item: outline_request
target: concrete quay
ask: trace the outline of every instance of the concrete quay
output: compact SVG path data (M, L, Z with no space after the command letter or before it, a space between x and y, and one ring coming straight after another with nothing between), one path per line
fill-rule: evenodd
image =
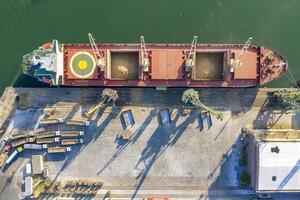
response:
M185 88L170 88L166 91L157 91L152 88L114 88L119 92L120 99L115 107L109 106L92 119L90 125L81 127L62 124L47 126L46 130L85 130L84 144L73 146L72 152L59 155L51 155L44 152L29 151L22 153L18 159L5 171L1 172L0 191L0 198L7 198L11 190L17 190L16 194L20 193L24 167L30 160L31 154L44 154L45 164L50 170L50 177L63 182L68 180L81 179L101 179L104 183L103 188L99 191L99 195L109 190L116 194L120 191L126 191L126 197L139 198L148 197L152 194L144 191L155 191L154 195L158 195L159 191L171 191L166 195L171 197L173 192L176 198L181 198L185 196L191 198L197 197L213 199L219 197L216 191L239 191L239 157L241 142L240 137L241 129L245 126L262 129L271 128L299 129L299 115L294 112L287 112L272 98L272 94L276 89L240 88L202 88L196 89L199 93L201 102L223 113L224 117L223 121L212 118L213 125L208 129L200 130L198 117L201 111L185 105L181 102L181 96ZM44 119L46 110L56 110L50 117L68 119L83 119L82 114L99 100L102 88L8 88L3 95L4 99L12 99L0 104L0 110L4 113L2 119L6 135L28 130L32 130L40 127L39 120ZM135 120L135 126L131 129L132 137L128 142L117 138L125 131L121 122L121 113L131 109ZM163 126L160 121L159 111L166 108L170 110L172 123L168 126ZM245 195L251 200L253 193Z

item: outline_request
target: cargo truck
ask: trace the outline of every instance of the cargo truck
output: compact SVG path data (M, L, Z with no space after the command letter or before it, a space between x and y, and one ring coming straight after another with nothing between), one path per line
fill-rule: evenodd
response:
M0 154L0 169L2 166L5 162L7 158L7 152L4 152Z
M65 145L63 146L68 145L73 145L81 143L83 143L83 139L78 139L80 140L76 139L66 139L61 141L61 145Z
M56 138L45 138L37 139L36 142L38 144L48 144L56 142L57 142L61 141L59 139L59 137L54 137Z
M85 120L74 120L68 119L70 120L66 120L66 124L69 125L85 126L89 126L90 122L89 124L89 121Z
M20 147L18 148L10 155L6 161L7 166L8 165L11 164L11 163L18 154L24 150L22 149L24 148Z
M6 144L6 143L3 139L0 143L0 154L4 148L4 147Z
M11 136L11 139L16 140L14 139L24 138L29 137L27 136L29 135L24 132L20 133L14 134Z
M62 123L64 122L64 119L60 118L58 119L44 119L40 120L39 124L42 125L48 125Z
M22 139L15 141L11 143L12 147L16 147L27 143L30 142L31 143L35 141L35 137L30 137L28 138Z
M39 128L39 129L28 131L28 134L32 136L36 134L45 132L45 128Z
M61 137L75 137L84 136L84 132L82 131L62 131L61 133Z
M27 143L27 139L25 138L26 139L21 139L11 143L12 147L16 147L24 144Z
M60 136L60 131L52 131L50 132L46 132L41 134L37 134L36 137L40 139L41 138L47 138L51 137Z
M30 137L26 139L27 141L27 143L31 143L35 142L36 138L35 136L31 137Z
M48 153L59 153L70 152L72 150L71 147L51 147L49 148L48 149Z
M40 145L42 144L24 144L24 149L28 149L37 150L47 149L48 147L48 145L46 144Z

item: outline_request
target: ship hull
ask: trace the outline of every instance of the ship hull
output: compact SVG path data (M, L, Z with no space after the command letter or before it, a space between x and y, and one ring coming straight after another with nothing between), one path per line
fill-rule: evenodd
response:
M97 58L90 44L68 44L58 45L53 43L52 49L57 48L53 51L53 66L47 67L40 66L38 70L43 69L41 74L32 69L30 75L39 79L39 80L52 85L78 86L131 87L239 87L252 87L268 83L284 74L287 69L287 62L285 58L278 53L264 47L251 46L245 51L243 51L244 44L201 44L196 46L194 64L188 70L185 62L191 45L185 44L147 44L147 57L149 64L146 69L142 64L142 54L140 44L97 44L97 47L102 55L106 66L100 67L97 66ZM241 65L237 67L232 67L231 62L238 59ZM51 76L46 73L50 72Z

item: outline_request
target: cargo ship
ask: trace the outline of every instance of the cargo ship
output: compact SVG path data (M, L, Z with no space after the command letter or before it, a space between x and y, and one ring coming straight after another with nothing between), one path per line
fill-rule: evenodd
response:
M107 86L111 87L115 86L136 87L251 87L265 84L279 77L286 72L288 66L287 61L282 55L265 47L251 45L251 37L243 44L198 44L196 35L190 44L155 44L157 43L146 44L143 35L140 39L140 43L132 44L106 43L96 43L92 35L88 33L89 39L89 43L83 44L59 44L57 40L53 40L52 43L47 43L30 53L23 56L22 67L24 73L50 85L58 86L62 85L67 86Z

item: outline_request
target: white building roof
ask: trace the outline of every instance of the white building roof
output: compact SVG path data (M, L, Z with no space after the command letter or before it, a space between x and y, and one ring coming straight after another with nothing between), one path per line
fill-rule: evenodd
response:
M258 157L257 162L258 160L257 169L258 167L257 176L257 191L291 191L295 190L300 191L300 142L274 142L270 141L268 142L258 142L258 151L257 153Z
M25 191L24 195L27 196L31 196L33 192L33 181L32 177L25 177Z
M32 174L36 175L37 174L42 174L43 170L43 157L40 155L32 155Z

